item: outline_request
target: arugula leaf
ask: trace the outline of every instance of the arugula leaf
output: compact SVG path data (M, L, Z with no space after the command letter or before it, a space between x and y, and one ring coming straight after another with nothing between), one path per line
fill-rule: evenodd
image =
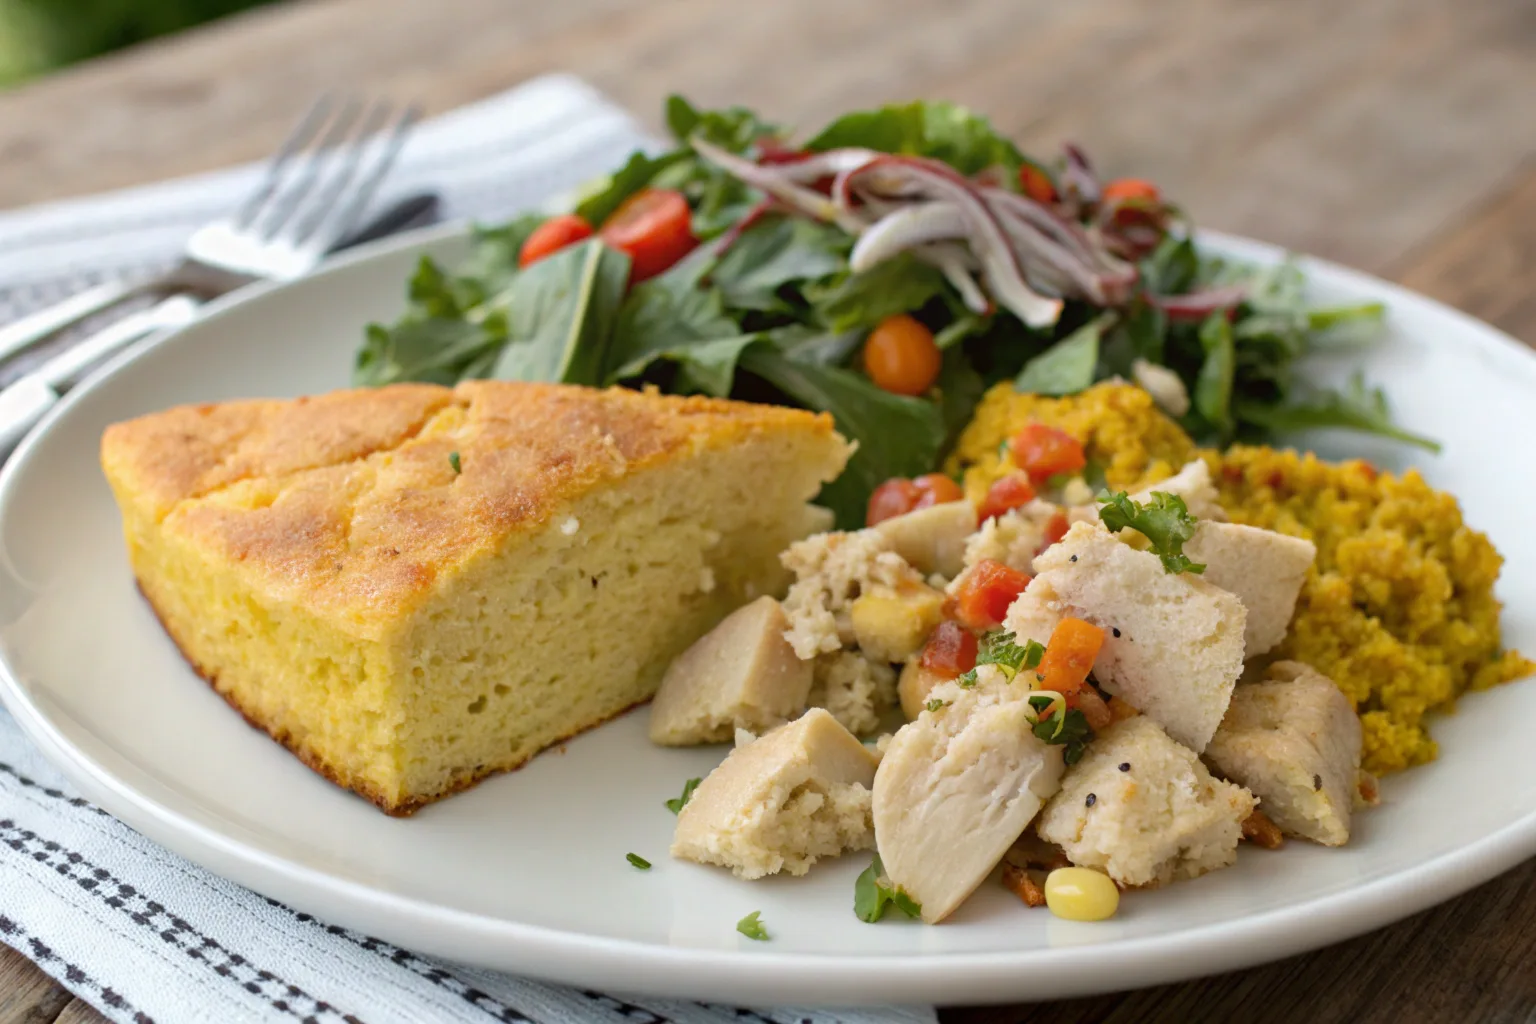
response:
M1119 491L1103 499L1098 516L1109 530L1117 533L1128 527L1136 530L1148 538L1153 553L1158 554L1166 573L1203 573L1205 566L1191 561L1183 552L1183 545L1193 537L1199 521L1190 514L1182 498L1166 492L1153 491L1150 503L1144 504L1131 500L1125 491Z
M854 912L859 919L867 923L876 923L880 921L889 907L894 907L909 918L917 918L921 912L920 905L898 887L887 884L881 860L877 852L873 858L870 867L860 874L855 884Z
M916 311L950 287L939 270L918 260L909 253L903 253L858 274L849 273L804 287L803 294L812 306L818 319L836 332L861 328L871 328L889 316Z
M644 858L632 852L626 854L626 859L631 865L640 870L648 870L653 866L650 862Z
M691 799L695 791L701 782L702 778L691 778L685 782L681 795L677 798L666 800L665 804L674 814L678 814Z
M969 421L987 388L987 383L961 350L945 352L936 386L936 400L941 411L945 435L944 451L956 441Z
M765 927L760 920L760 911L754 911L743 918L736 924L736 930L747 937L757 941L767 941L771 938Z
M685 98L677 94L671 94L666 101L665 117L669 130L677 141L684 144L693 136L698 135L707 141L736 153L742 153L759 138L781 134L779 128L771 123L760 120L752 110L740 106L711 110L696 108Z
M352 377L355 386L377 386L404 381L426 382L450 386L471 374L471 370L488 356L493 358L506 338L506 319L499 315L481 323L458 319L403 320L393 327L371 324L367 327L363 346L359 349Z
M1315 332L1328 331L1346 325L1373 324L1380 323L1384 317L1386 309L1384 304L1377 302L1359 304L1311 308L1305 312L1307 330Z
M787 308L778 291L792 282L822 279L845 269L852 239L838 228L802 218L772 216L754 225L737 238L711 272L710 279L719 289L727 305L733 309L771 311Z
M1014 384L1016 391L1052 396L1061 396L1075 394L1089 387L1094 381L1098 365L1100 343L1103 333L1114 321L1113 314L1107 314L1083 325L1040 355L1030 360L1016 378Z
M1231 323L1223 310L1210 315L1202 324L1199 331L1199 341L1205 354L1192 393L1192 406L1211 428L1224 438L1230 436L1233 426L1231 407L1236 366L1236 354Z
M961 106L943 101L919 101L846 114L832 122L804 145L813 152L845 147L860 147L891 153L929 157L946 162L966 176L993 167L1003 167L1008 173L1006 178L1011 188L1017 180L1017 172L1024 159L1014 143L994 130L989 121Z
M471 246L469 255L457 270L451 282L462 298L465 309L482 304L486 299L503 291L518 272L521 249L529 236L547 219L543 214L529 213L497 226L474 225L471 230Z
M842 434L858 442L858 448L839 478L824 488L817 501L834 511L839 529L855 529L863 525L868 498L875 487L894 476L910 477L929 471L935 463L944 440L944 426L938 409L932 402L894 395L875 386L866 377L848 370L791 359L774 345L749 346L740 353L739 366L768 382L805 408L832 413Z
M1327 390L1318 392L1308 401L1282 405L1240 404L1236 412L1242 420L1278 433L1312 429L1336 428L1354 430L1398 440L1434 453L1440 453L1441 445L1433 439L1404 430L1393 423L1385 395L1380 388L1368 388L1361 373L1356 372L1343 392Z
M1033 734L1047 744L1064 746L1064 760L1069 765L1077 762L1085 751L1087 743L1094 739L1094 734L1081 710L1072 709L1063 712L1059 710L1054 714L1037 720L1032 727Z
M626 255L593 240L557 252L520 271L499 301L504 301L508 310L508 343L495 364L494 377L506 380L541 381L601 385L615 319L626 288L631 263Z

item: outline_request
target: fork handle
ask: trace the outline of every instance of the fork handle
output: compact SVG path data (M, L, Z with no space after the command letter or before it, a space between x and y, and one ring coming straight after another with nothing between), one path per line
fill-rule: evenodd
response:
M110 281L90 288L53 305L0 328L0 360L5 359L60 331L120 302L146 291L154 284L153 280L136 279L127 281Z

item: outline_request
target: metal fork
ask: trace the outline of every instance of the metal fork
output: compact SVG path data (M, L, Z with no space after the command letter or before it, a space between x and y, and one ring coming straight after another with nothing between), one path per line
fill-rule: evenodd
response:
M0 360L8 357L53 334L131 297L154 293L182 293L208 299L261 279L291 280L309 272L358 221L395 159L418 113L412 108L397 111L387 102L328 97L316 101L268 163L259 185L231 216L203 226L190 237L181 262L168 272L151 278L104 283L0 329Z

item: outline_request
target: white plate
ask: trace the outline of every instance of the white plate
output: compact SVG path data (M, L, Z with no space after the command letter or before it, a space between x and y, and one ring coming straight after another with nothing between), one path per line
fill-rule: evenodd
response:
M1266 961L1351 936L1445 899L1536 853L1536 754L1525 723L1536 722L1536 686L1518 684L1471 697L1435 727L1443 760L1387 781L1382 808L1360 816L1355 841L1339 852L1293 842L1280 854L1244 848L1237 867L1162 891L1128 894L1117 919L1091 925L1062 922L990 885L940 928L900 920L866 926L851 914L852 888L867 854L817 865L807 878L747 882L666 856L674 819L662 803L719 760L720 750L662 750L646 742L641 710L404 821L390 818L315 775L240 719L187 668L134 590L113 502L96 464L99 434L111 422L176 404L252 396L295 396L344 386L363 323L397 313L408 272L423 251L451 258L464 247L458 229L382 244L313 278L212 307L203 322L128 356L68 399L4 469L0 493L0 695L27 732L88 797L153 839L224 876L322 917L431 954L586 986L748 1003L954 1003L1048 998L1157 983ZM1321 300L1388 302L1390 340L1352 355L1387 389L1403 422L1445 441L1444 455L1421 460L1430 480L1459 494L1469 522L1490 533L1508 560L1502 586L1509 643L1536 650L1536 534L1528 527L1536 492L1527 454L1510 448L1536 436L1536 357L1508 338L1447 308L1348 270L1314 262L1306 266ZM1405 451L1335 436L1322 450L1395 462ZM1209 237L1206 244L1250 260L1275 261L1278 252L1252 243ZM736 921L757 909L774 939L753 943L735 932ZM646 874L625 863L630 850L655 863Z

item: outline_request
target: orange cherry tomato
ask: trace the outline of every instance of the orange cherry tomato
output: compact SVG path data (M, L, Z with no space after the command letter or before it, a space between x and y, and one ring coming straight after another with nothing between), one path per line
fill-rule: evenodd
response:
M883 482L872 492L867 506L866 525L873 526L880 522L915 510L924 493L913 481L906 478L896 477Z
M901 314L884 319L871 333L863 346L863 359L865 370L877 386L891 393L908 396L919 396L928 391L937 378L941 368L942 356L929 329L910 315Z
M961 486L948 476L940 473L932 473L914 478L913 485L920 491L920 496L914 508L926 508L934 505L962 500L965 495Z
M1035 498L1036 492L1028 479L1023 474L1012 474L996 480L989 488L978 509L978 525L1013 509L1022 507Z
M602 225L599 235L606 244L627 254L632 261L630 283L640 282L667 270L689 253L698 243L691 230L691 211L683 194L674 190L646 188L629 197Z
M976 564L964 577L957 589L954 599L956 617L961 624L978 631L993 629L1001 623L1009 607L1031 582L1031 576L994 560L984 559Z
M593 230L590 224L581 216L574 214L561 214L547 219L526 238L519 252L519 267L525 267L569 246L592 236Z
M1106 183L1101 190L1101 201L1107 204L1113 202L1137 201L1150 204L1159 202L1162 198L1159 189L1154 185L1146 180L1134 178L1120 178Z
M1069 530L1069 522L1064 512L1056 511L1048 520L1043 528L1042 545L1037 553L1042 552L1063 539Z
M1043 424L1031 423L1026 426L1011 440L1011 453L1014 463L1027 474L1032 482L1038 485L1059 474L1080 472L1087 462L1083 445L1069 434Z
M1021 189L1025 195L1036 202L1049 205L1057 200L1057 192L1051 179L1044 170L1034 165L1026 163L1020 169L1019 175Z
M1083 688L1104 640L1104 630L1079 618L1065 617L1054 629L1047 644L1045 653L1037 669L1041 688L1056 691L1069 699Z
M921 667L947 679L952 679L975 667L978 651L978 641L974 634L952 621L946 621L939 624L927 640L921 656Z

